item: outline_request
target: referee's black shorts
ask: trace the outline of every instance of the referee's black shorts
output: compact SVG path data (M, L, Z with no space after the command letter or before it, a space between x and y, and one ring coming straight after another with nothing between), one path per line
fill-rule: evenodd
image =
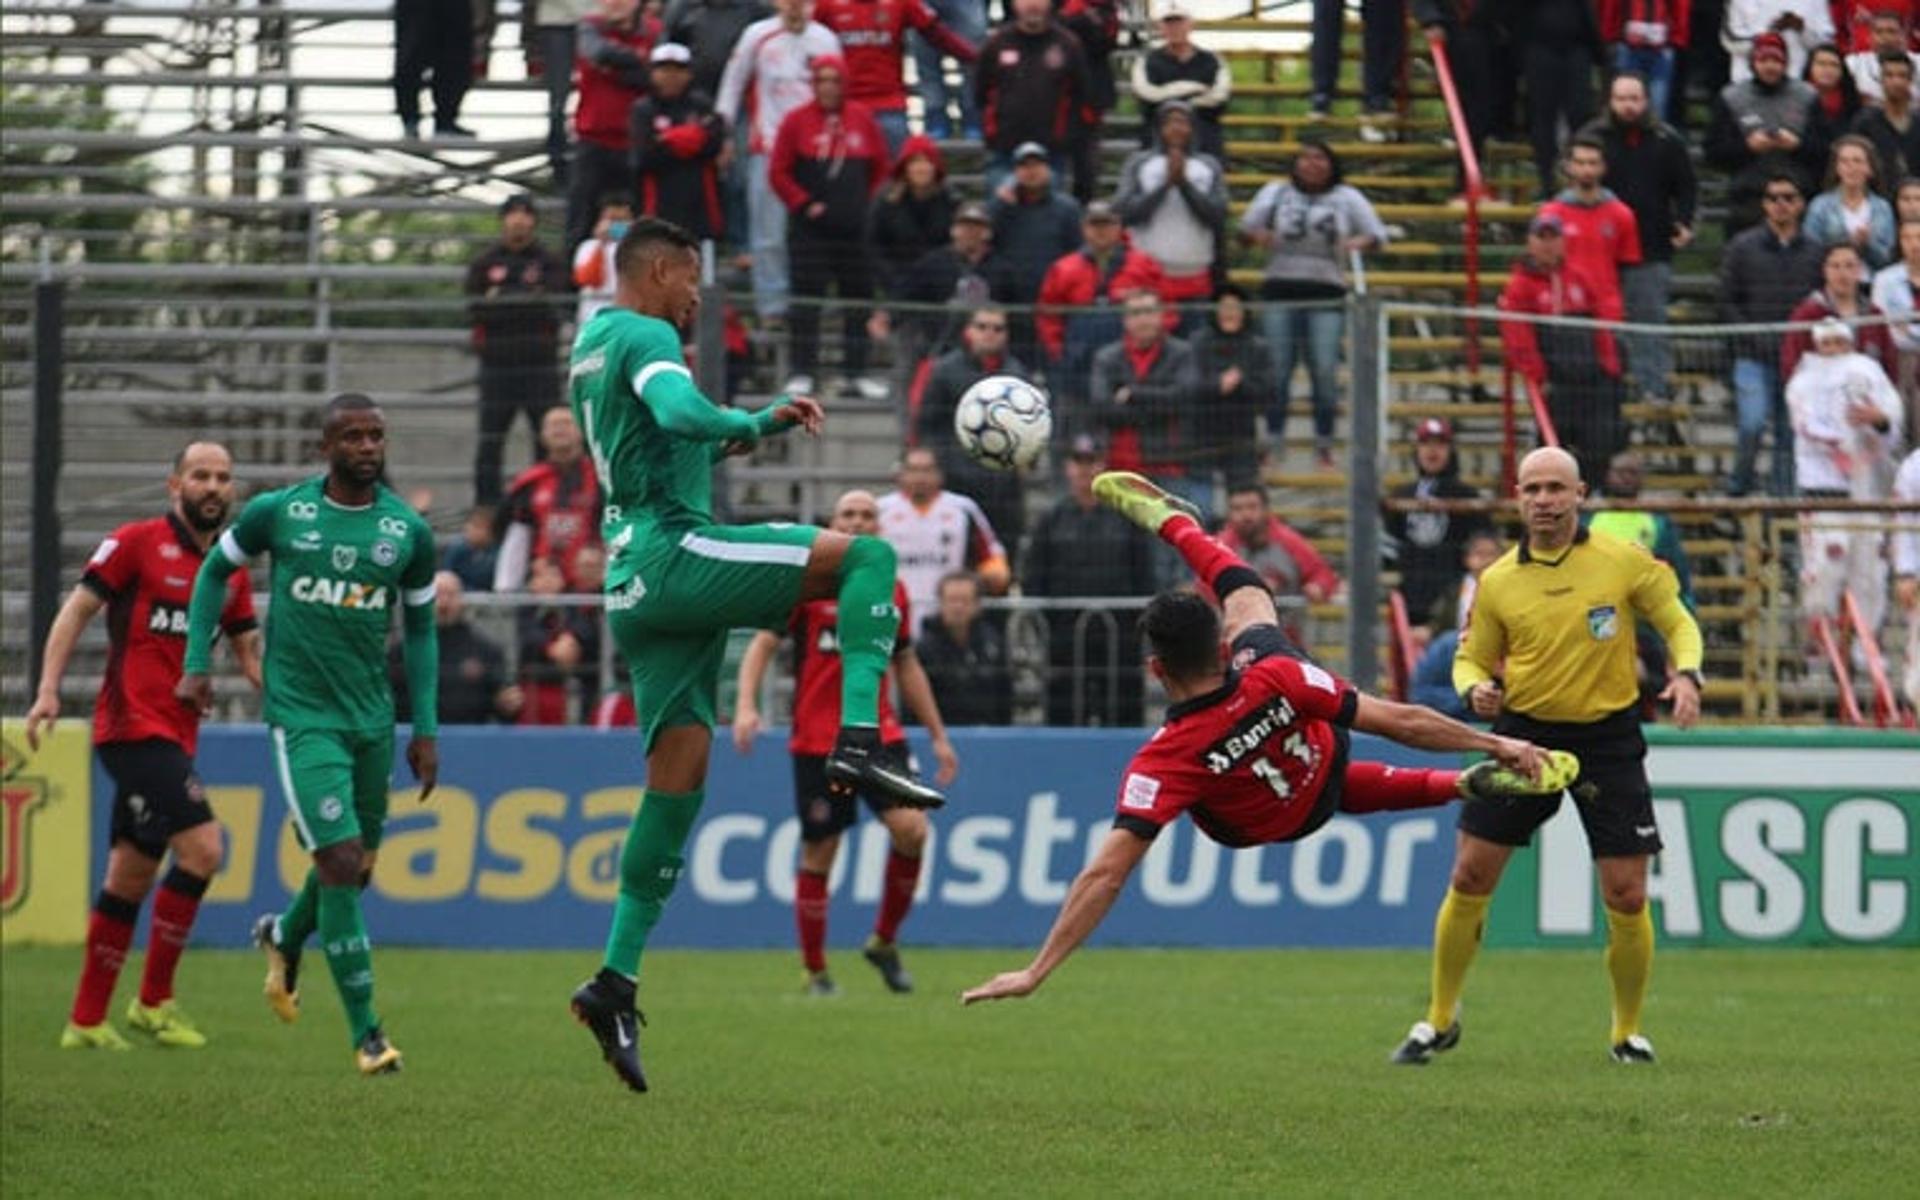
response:
M1663 849L1652 810L1651 790L1645 767L1646 746L1636 711L1630 708L1590 724L1547 722L1505 712L1493 724L1494 733L1527 740L1546 748L1571 751L1581 758L1581 772L1571 791L1594 858L1653 855ZM1562 796L1508 802L1473 800L1462 803L1459 830L1495 843L1517 847L1529 846L1534 832L1558 811Z

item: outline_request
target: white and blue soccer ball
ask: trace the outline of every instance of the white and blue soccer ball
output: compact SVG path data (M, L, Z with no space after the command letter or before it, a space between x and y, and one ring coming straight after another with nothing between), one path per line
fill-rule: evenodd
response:
M1053 429L1048 393L1034 384L1010 375L993 375L976 382L961 398L955 412L955 431L962 448L975 461L992 469L1006 471L1031 468L1044 452Z

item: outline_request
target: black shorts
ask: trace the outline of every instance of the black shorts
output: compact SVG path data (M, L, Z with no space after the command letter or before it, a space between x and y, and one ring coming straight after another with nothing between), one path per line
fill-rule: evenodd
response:
M116 785L110 836L111 843L128 842L148 858L163 858L172 836L215 819L190 756L179 744L158 738L132 742L104 743L96 747L101 763Z
M856 813L853 794L834 794L828 786L825 771L826 756L794 754L792 758L794 767L796 813L801 823L803 842L813 843L840 835L855 823ZM912 772L911 756L906 742L883 744L878 756L880 761L897 770ZM877 815L896 806L891 799L862 792L861 796L870 811Z
M1581 757L1581 772L1571 791L1594 858L1653 855L1663 849L1653 813L1651 790L1645 767L1646 746L1636 711L1629 709L1589 724L1542 722L1515 714L1503 714L1492 727L1497 734L1529 740L1546 748L1572 751ZM1462 803L1458 828L1484 840L1515 847L1529 846L1533 833L1559 810L1560 795L1535 801L1502 802L1471 800Z

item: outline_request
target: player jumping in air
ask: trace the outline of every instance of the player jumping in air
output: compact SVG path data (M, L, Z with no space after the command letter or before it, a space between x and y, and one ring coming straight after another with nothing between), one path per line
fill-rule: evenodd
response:
M841 675L836 601L826 598L799 605L788 627L795 643L793 723L789 746L794 768L795 804L802 831L795 891L796 926L810 995L835 996L840 991L827 972L825 949L830 877L843 835L856 822L855 796L850 792L835 793L827 787L824 764L840 726ZM898 931L912 906L928 832L927 814L870 792L863 799L890 833L892 843L876 925L862 953L894 993L911 992L912 982L902 963L896 942ZM928 731L937 764L936 783L947 787L958 771L958 759L946 732L932 685L912 646L912 611L903 582L898 584L893 599L902 612L893 660L904 702ZM740 663L733 735L737 750L748 754L761 723L757 696L781 636L765 629L757 634ZM848 535L871 535L879 528L879 504L870 492L853 489L838 499L828 528ZM897 770L910 771L907 739L883 686L879 708L883 751Z
M944 798L896 768L882 751L877 702L900 616L894 601L896 555L886 541L799 525L722 526L711 515L711 467L718 458L797 427L816 434L825 420L816 400L794 395L754 413L717 407L698 392L681 353L681 336L697 311L700 264L696 240L672 223L648 218L634 223L615 250L616 301L589 321L575 340L570 377L571 402L593 457L605 496L606 606L610 628L630 672L647 758L647 788L622 848L619 890L601 970L572 994L572 1012L589 1028L618 1077L635 1092L647 1090L638 1052L637 980L643 949L683 868L682 852L702 803L720 670L730 628L782 628L796 603L832 597L838 602L842 725L823 770L835 792L864 792L915 809L939 807Z
M1134 757L1123 779L1114 827L1093 861L1075 881L1043 946L1027 968L1002 974L963 994L964 1003L1024 996L1034 991L1098 926L1162 828L1186 811L1202 832L1229 848L1298 840L1312 834L1337 812L1356 813L1427 808L1466 798L1497 799L1559 793L1579 772L1574 755L1477 731L1427 708L1389 702L1361 692L1309 661L1279 630L1273 598L1254 571L1201 528L1191 507L1135 473L1107 472L1093 484L1100 500L1171 544L1221 601L1226 625L1205 598L1190 592L1164 592L1149 604L1141 623L1152 650L1147 664L1172 699L1164 725ZM1424 749L1485 752L1493 757L1463 771L1400 768L1349 759L1349 727Z
M405 660L414 721L406 758L426 800L437 780L438 646L434 622L435 557L431 528L383 483L386 427L381 410L363 394L337 396L327 407L320 448L329 465L326 474L254 498L204 561L194 590L180 699L203 713L212 702L207 653L227 577L251 557L272 555L264 712L279 778L301 845L313 855L313 868L287 910L256 923L254 937L268 958L267 1002L284 1022L298 1017L298 961L306 939L316 932L347 1014L358 1069L367 1076L399 1069L402 1054L387 1038L375 1008L372 953L359 895L370 879L385 820L394 751L394 700L386 668L386 645L395 607L403 609Z
M42 730L60 716L59 687L78 637L103 607L107 610L110 649L106 674L95 708L93 739L101 764L116 784L106 876L89 920L83 968L61 1048L127 1050L127 1043L106 1019L108 1004L134 932L141 903L153 887L162 859L170 849L174 858L155 900L149 948L140 990L126 1012L131 1027L167 1047L200 1048L207 1040L174 1001L174 975L208 883L222 861L222 836L193 769L199 717L173 699L186 642L186 617L195 572L230 511L233 492L232 461L224 446L198 441L180 451L167 483L172 502L166 515L121 526L102 542L48 633L40 689L27 717L27 740L37 751ZM233 574L218 606L218 625L229 637L243 672L256 687L260 684L259 641L247 574Z

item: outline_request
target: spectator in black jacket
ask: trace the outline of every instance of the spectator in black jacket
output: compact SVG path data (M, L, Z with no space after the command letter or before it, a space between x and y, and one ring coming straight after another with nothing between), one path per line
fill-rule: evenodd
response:
M1112 68L1112 56L1119 43L1121 24L1119 0L1060 0L1056 10L1061 24L1079 41L1088 64L1089 96L1080 113L1081 133L1074 143L1072 196L1083 206L1094 198L1099 189L1099 151L1104 118L1117 104L1118 94Z
M1191 339L1200 384L1192 418L1196 470L1204 475L1219 471L1227 489L1259 479L1260 456L1257 419L1274 401L1277 390L1276 369L1270 345L1249 327L1246 291L1231 282L1218 289L1210 319Z
M1064 465L1069 491L1038 520L1027 543L1020 576L1024 596L1046 598L1145 596L1151 594L1158 568L1153 537L1095 499L1091 482L1107 466L1096 442L1088 435L1073 440ZM1049 725L1133 726L1142 723L1142 675L1138 662L1137 611L1119 610L1108 614L1066 607L1042 610L1047 623L1048 655L1046 720Z
M890 182L875 199L869 214L867 240L878 291L882 296L897 297L902 293L909 271L925 254L950 242L952 224L960 202L947 181L945 163L937 143L925 136L912 136L903 143L898 161L894 164Z
M571 289L571 275L563 261L536 239L537 217L532 197L520 193L502 203L500 241L477 256L469 265L463 290L471 298L472 338L479 357L479 431L475 461L475 503L496 504L501 494L502 444L518 415L525 413L530 430L536 431L544 412L560 402L558 337L564 298Z
M1116 469L1142 472L1206 510L1214 508L1211 481L1190 470L1192 406L1201 384L1191 345L1168 334L1163 303L1158 293L1141 290L1127 296L1123 309L1124 336L1093 354L1088 401L1088 428L1105 439L1109 459Z
M1470 537L1491 531L1485 517L1441 512L1390 512L1385 526L1390 539L1388 549L1400 572L1400 588L1413 624L1434 624L1436 610L1456 592L1463 572L1462 553ZM1421 420L1414 435L1415 480L1394 489L1392 496L1402 499L1481 499L1479 491L1461 481L1451 426L1439 417Z
M1801 133L1801 143L1796 153L1805 178L1819 180L1827 170L1835 141L1849 132L1863 107L1857 84L1846 68L1844 56L1838 46L1825 42L1810 51L1803 78L1813 89L1814 97Z
M1025 524L1021 477L1013 472L992 470L975 462L959 446L953 421L960 399L973 384L991 375L1010 375L1031 381L1031 373L1024 363L1009 354L1009 323L1006 311L996 306L974 308L962 335L963 345L948 351L934 362L915 415L915 444L933 449L949 489L974 498L1005 545L1016 546Z
M435 617L439 650L438 715L445 725L480 725L516 719L524 703L523 690L507 681L504 654L498 645L474 629L465 616L462 586L458 575L444 569L435 575ZM389 648L388 670L393 689L397 721L411 720L411 705L401 643L396 640Z
M1767 221L1734 237L1723 250L1719 288L1723 319L1730 323L1776 323L1786 321L1800 300L1821 283L1824 249L1802 231L1805 196L1794 171L1780 170L1768 179L1762 193ZM1790 495L1794 469L1780 363L1778 333L1743 336L1735 344L1732 381L1735 395L1738 435L1734 472L1728 490L1737 497L1752 491L1759 443L1769 421L1774 425L1773 495Z
M1382 122L1392 119L1394 97L1405 46L1406 0L1363 0L1360 13L1363 26L1363 114ZM1311 86L1310 113L1318 119L1327 117L1343 63L1343 36L1348 7L1344 0L1312 0ZM1369 122L1361 127L1366 140L1384 140L1385 134L1379 124Z
M1646 82L1636 75L1623 72L1610 85L1607 113L1587 126L1581 133L1602 143L1607 167L1604 185L1633 210L1640 236L1641 262L1621 268L1620 274L1627 321L1643 324L1666 324L1672 285L1673 253L1692 242L1697 192L1696 178L1685 138L1651 112ZM1671 398L1672 353L1669 338L1627 335L1628 365L1640 395L1660 402Z
M981 585L978 577L962 570L943 577L938 585L939 609L917 635L916 648L946 722L951 726L999 726L1011 723L1012 690L1005 637L991 622L981 620Z
M1192 42L1192 14L1184 0L1169 0L1160 7L1159 22L1163 43L1135 59L1130 84L1141 111L1140 139L1143 145L1153 145L1157 128L1155 117L1159 104L1179 99L1191 105L1195 119L1194 150L1219 158L1223 155L1222 119L1231 95L1232 75L1224 59Z
M1487 0L1412 0L1413 19L1430 35L1437 35L1445 44L1471 142L1479 162L1486 163L1486 139L1495 122L1496 96L1506 58L1507 29L1503 3ZM1460 187L1464 181L1455 170Z
M1028 142L1015 149L1012 179L998 188L989 204L995 250L1012 269L1016 286L1015 303L1031 305L1038 296L1041 281L1052 263L1081 244L1081 208L1077 202L1057 189L1047 150L1039 142Z
M958 207L951 227L949 244L928 251L908 270L897 299L916 306L901 319L901 332L911 353L935 356L960 345L967 312L987 302L1013 303L1018 291L1011 268L993 247L991 220L985 205L970 201ZM875 336L883 336L892 324L882 312Z
M1880 105L1864 108L1854 119L1852 131L1866 137L1874 144L1882 169L1881 177L1889 199L1893 199L1895 183L1920 167L1920 120L1916 120L1913 107L1914 62L1907 54L1896 52L1883 56L1879 61L1883 97Z
M702 239L719 240L725 228L719 187L718 160L729 138L724 120L715 111L709 95L691 89L691 50L677 43L662 43L650 51L650 92L634 103L630 113L632 161L641 213L676 222Z
M469 0L395 0L395 62L393 79L397 112L405 139L418 138L421 118L419 98L423 83L430 75L434 106L434 137L472 139L473 131L458 124L462 103L472 81L473 12Z
M1521 48L1530 115L1530 136L1541 201L1554 196L1564 128L1569 135L1590 119L1593 109L1592 78L1595 67L1602 61L1604 50L1591 0L1533 0L1513 6L1514 40Z
M1027 142L1037 142L1046 148L1054 176L1059 178L1071 167L1074 152L1085 131L1084 111L1092 102L1092 82L1085 53L1078 39L1052 18L1051 0L1013 0L1014 20L992 33L981 47L974 74L974 93L982 115L984 138L991 153L987 171L988 191L996 191L1011 171L1013 150Z
M664 40L687 46L691 52L692 88L710 97L717 97L727 62L746 27L754 22L773 15L772 6L762 0L671 0L663 14Z

